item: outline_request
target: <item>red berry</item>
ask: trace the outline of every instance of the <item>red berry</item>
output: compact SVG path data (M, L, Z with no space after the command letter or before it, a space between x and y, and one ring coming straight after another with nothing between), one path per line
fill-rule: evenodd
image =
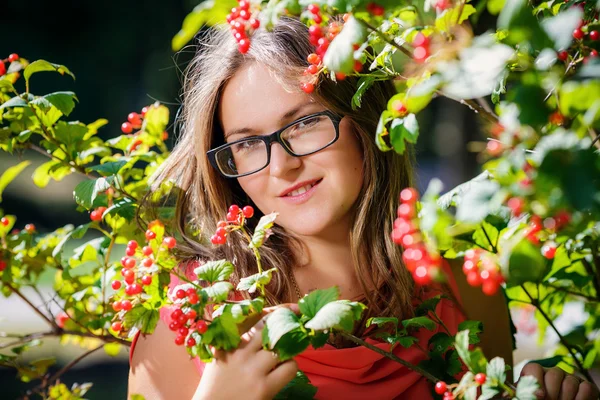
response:
M320 14L317 14L313 15L313 20L316 24L320 24L322 22L322 18Z
M318 73L319 69L316 65L312 64L311 64L306 70L308 74L314 75Z
M345 74L341 72L336 72L335 75L337 81L342 81L346 78L346 74Z
M140 126L142 125L142 121L141 117L138 113L134 112L128 114L128 121L134 126Z
M152 266L153 264L153 260L150 258L144 258L142 262L142 264L143 266L148 268Z
M163 243L167 248L171 249L175 247L176 245L176 239L172 237L166 237L163 239Z
M210 242L216 245L223 244L226 242L226 237L224 236L217 235L213 235L210 240L212 241Z
M301 88L305 93L309 94L313 92L315 87L313 83L303 83L301 84Z
M442 381L438 381L435 385L435 391L436 393L441 395L446 392L447 388L447 384L446 383Z
M500 285L497 281L489 279L484 282L483 281L482 289L483 293L489 296L495 295L498 291Z
M240 13L240 17L242 20L246 20L246 21L250 19L251 17L251 13L249 11L245 10L241 10Z
M147 112L149 108L150 107L146 106L142 108L141 111L141 115L144 116L145 116L145 115Z
M410 219L414 218L416 214L416 211L413 203L403 203L398 207L397 211L397 215L399 218Z
M124 266L129 269L134 268L136 265L136 260L133 258L128 258Z
M195 320L197 316L197 312L195 310L191 309L185 315L188 320Z
M147 240L151 240L155 238L156 237L156 233L155 232L151 230L147 230L145 233L145 236Z
M471 260L466 260L463 264L463 271L466 275L470 273L472 271L477 271L477 265Z
M244 54L247 53L250 47L250 40L248 39L241 39L238 43L238 48L240 52L240 53Z
M111 326L111 329L116 332L120 332L122 329L122 323L117 321L115 322L113 322Z
M478 286L482 284L482 280L478 271L477 270L473 270L467 274L467 280L468 284L474 287Z
M199 298L197 294L194 293L194 294L189 295L188 298L189 303L193 305L193 304L197 304L199 302Z
M592 49L589 54L589 57L598 57L598 52L594 49Z
M520 216L523 211L523 209L525 202L522 198L518 197L513 197L508 200L507 204L508 206L516 217Z
M253 18L251 18L249 22L250 26L254 29L256 30L257 29L260 27L260 20Z
M566 61L568 58L568 52L566 51L561 51L557 54L557 58L561 61Z
M194 338L190 337L187 341L187 343L186 343L188 347L192 347L196 345L196 342Z
M564 121L564 116L558 111L554 111L556 112L551 113L549 117L549 122L555 125L559 126L563 125Z
M112 303L112 307L115 312L118 312L122 310L122 305L121 301L114 301L116 302Z
M114 290L116 290L120 289L121 285L121 282L119 281L113 281L111 285Z
M5 226L8 226L10 222L9 218L3 217L0 219L0 223Z
M137 249L138 247L138 242L135 240L130 240L127 245L128 248Z
M133 131L133 127L131 123L127 122L123 122L121 126L121 129L123 133L129 134Z
M141 279L142 284L148 286L146 285L150 285L152 282L152 276L148 275L143 275Z
M573 38L580 40L581 39L584 37L584 33L583 32L580 28L576 28L573 32L572 34Z
M354 63L353 70L358 73L362 71L363 67L363 63L361 61L357 60Z
M128 311L131 310L132 306L131 302L128 300L126 299L121 301L121 306L122 310Z
M196 326L196 330L201 334L204 334L208 328L208 326L204 320L199 320Z
M149 256L153 254L153 250L151 246L144 246L142 250L142 252L145 256Z
M413 51L413 59L418 63L422 63L428 58L429 54L428 50L426 47L420 46L416 47Z
M180 335L178 335L175 339L174 341L177 346L183 345L184 341L185 341L185 337Z
M34 224L26 224L24 228L27 233L32 234L36 231L36 228Z
M9 55L8 60L9 62L13 62L18 60L19 58L18 54L14 53L13 53Z
M417 267L413 273L413 277L415 282L419 285L426 285L430 283L431 283L431 278L429 274L428 268L422 265Z
M57 325L62 329L67 321L70 319L68 314L66 312L62 312L57 315L56 320Z
M598 31L592 31L588 33L591 40L596 41L600 39L600 32Z
M129 287L131 294L133 295L141 293L143 291L142 287L138 284L136 283L132 283Z
M419 196L417 190L411 187L402 190L400 194L400 200L401 202L412 203L416 202Z
M225 221L220 221L217 223L217 227L220 228L225 228L227 226L227 222Z
M314 14L318 14L320 10L319 5L317 4L309 4L307 8L308 11Z
M7 266L7 265L6 261L2 260L0 260L0 272L5 270Z
M1 59L0 62L0 76L4 75L6 72L6 67L3 61Z
M556 245L553 243L547 243L546 245L545 243L541 250L544 257L548 259L553 259L555 256L557 249Z
M128 284L125 289L125 293L128 295L133 295L133 293L131 291L130 285L132 285L135 281L135 273L134 273L130 270L128 271L132 272L132 273L127 275L124 279L126 284Z
M177 320L182 314L183 316L183 311L179 308L176 308L171 314L171 319L173 320Z
M180 289L176 291L176 297L180 299L182 299L186 297L186 294L184 290L182 289Z
M131 257L135 255L135 249L130 247L127 247L126 250L126 255Z
M454 394L452 392L448 391L446 392L445 392L443 396L443 400L454 400L455 398Z
M252 218L254 214L254 210L252 206L245 206L242 211L243 214L245 218Z
M234 204L229 207L228 212L233 214L236 215L240 212L240 207Z
M412 44L415 47L427 47L429 43L429 39L421 32L418 32L413 39Z
M230 10L230 14L234 19L239 17L239 9L235 7Z
M478 384L483 385L486 381L487 377L485 373L479 373L475 375L475 380Z
M93 210L90 214L90 219L93 221L97 222L102 220L102 214L97 210Z
M318 54L312 53L308 55L307 60L310 64L318 65L321 62L321 58L317 55Z
M392 102L392 109L398 113L402 117L404 117L407 113L408 111L406 106L403 102L399 100L396 100Z

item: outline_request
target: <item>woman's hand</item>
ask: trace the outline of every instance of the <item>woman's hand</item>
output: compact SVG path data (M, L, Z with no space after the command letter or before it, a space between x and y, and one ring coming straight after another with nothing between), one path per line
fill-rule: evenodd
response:
M290 360L280 363L275 353L262 349L262 330L264 325L262 317L279 307L287 307L298 313L298 308L296 304L286 304L264 309L263 313L249 318L240 327L241 332L245 332L242 336L242 341L237 349L232 351L214 350L215 359L204 367L201 380L192 400L202 400L206 399L217 400L222 399L226 400L239 398L260 400L271 399L296 376L298 370L295 360Z
M550 368L546 368L536 363L527 363L522 370L520 376L531 375L535 377L540 385L540 389L536 393L537 399L584 400L597 400L599 397L598 389L591 383L587 381L583 381L574 375L565 373L563 370L557 367Z

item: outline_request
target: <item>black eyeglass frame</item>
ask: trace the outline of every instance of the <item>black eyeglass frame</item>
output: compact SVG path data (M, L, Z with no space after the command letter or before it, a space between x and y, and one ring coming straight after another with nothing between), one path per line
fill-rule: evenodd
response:
M328 147L337 141L339 137L339 125L343 117L329 110L326 110L305 116L290 123L278 130L270 134L247 137L241 139L230 143L226 143L208 151L206 153L212 166L223 176L227 178L238 178L256 173L264 169L270 164L271 152L271 144L275 142L279 143L288 154L295 157L300 157L310 155L320 151ZM312 152L301 154L295 154L281 138L281 134L290 127L301 122L321 115L324 115L330 118L335 128L335 135L334 139L324 146ZM258 140L262 141L266 144L267 152L267 160L264 166L254 171L242 174L234 175L228 175L221 170L216 159L216 154L220 151L226 148L245 141Z

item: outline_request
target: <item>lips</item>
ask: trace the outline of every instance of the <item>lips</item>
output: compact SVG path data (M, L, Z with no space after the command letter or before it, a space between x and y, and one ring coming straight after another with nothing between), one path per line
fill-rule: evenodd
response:
M289 197L298 196L306 192L321 181L323 179L323 178L306 181L301 182L295 185L288 188L280 193L279 197Z

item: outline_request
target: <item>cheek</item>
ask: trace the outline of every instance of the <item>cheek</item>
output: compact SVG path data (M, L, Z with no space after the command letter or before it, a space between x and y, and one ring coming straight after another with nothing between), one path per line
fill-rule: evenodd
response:
M264 201L266 190L266 182L268 181L268 177L262 177L263 173L260 172L255 174L240 178L238 178L238 182L243 191L244 191L256 206L263 211Z

